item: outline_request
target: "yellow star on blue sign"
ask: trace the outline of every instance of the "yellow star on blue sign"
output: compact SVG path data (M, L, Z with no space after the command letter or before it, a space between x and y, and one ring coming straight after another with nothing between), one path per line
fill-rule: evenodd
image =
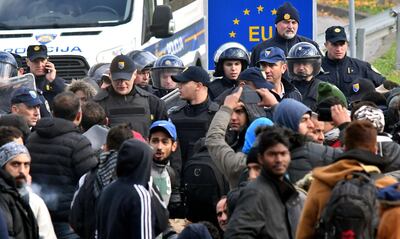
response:
M257 8L258 13L261 14L259 13L263 12L264 8L262 5L259 5Z

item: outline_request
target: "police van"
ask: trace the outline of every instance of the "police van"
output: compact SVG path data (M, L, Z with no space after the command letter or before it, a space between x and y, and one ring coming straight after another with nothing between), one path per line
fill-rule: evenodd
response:
M174 54L180 57L186 65L205 65L207 62L206 58L204 5L202 0L146 0L140 1L126 0L7 0L2 0L0 4L0 50L26 56L28 44L43 44L47 46L51 61L56 65L59 76L63 77L68 80L74 78L80 78L85 76L90 66L96 63L110 62L115 55L128 53L133 50L142 49L148 50L159 56L166 54Z

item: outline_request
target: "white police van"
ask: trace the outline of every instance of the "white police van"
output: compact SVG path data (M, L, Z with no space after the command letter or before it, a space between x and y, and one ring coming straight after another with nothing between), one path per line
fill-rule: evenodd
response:
M203 0L0 0L0 50L26 56L27 46L33 44L45 44L51 56L51 61L55 63L59 75L67 79L84 77L90 66L96 63L110 62L114 56L138 49L146 49L158 56L165 54L174 54L180 57L186 65L206 65L206 57L204 11Z

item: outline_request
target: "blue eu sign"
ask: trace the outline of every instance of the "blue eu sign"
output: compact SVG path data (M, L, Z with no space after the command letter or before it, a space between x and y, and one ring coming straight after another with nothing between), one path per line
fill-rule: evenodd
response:
M208 25L209 69L214 69L213 57L215 52L221 44L233 41L238 42L244 45L250 52L255 45L272 37L275 33L275 26L274 22L276 17L277 9L286 1L282 0L208 0ZM313 28L314 4L313 0L291 0L292 5L299 10L300 18L300 22L298 33L299 34L313 39Z

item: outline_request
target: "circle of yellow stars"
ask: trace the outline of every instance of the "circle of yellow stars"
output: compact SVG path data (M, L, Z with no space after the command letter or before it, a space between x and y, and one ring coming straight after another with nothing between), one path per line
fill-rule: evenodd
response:
M260 5L256 7L257 13L260 14L265 10L264 6ZM249 16L251 12L251 10L247 8L242 11L243 12L243 16ZM237 33L236 32L232 30L233 31L229 32L229 37L231 38L235 38ZM232 20L234 26L235 25L239 25L240 23L240 19L236 18ZM271 15L275 15L277 14L277 10L275 8L271 10L270 9Z

